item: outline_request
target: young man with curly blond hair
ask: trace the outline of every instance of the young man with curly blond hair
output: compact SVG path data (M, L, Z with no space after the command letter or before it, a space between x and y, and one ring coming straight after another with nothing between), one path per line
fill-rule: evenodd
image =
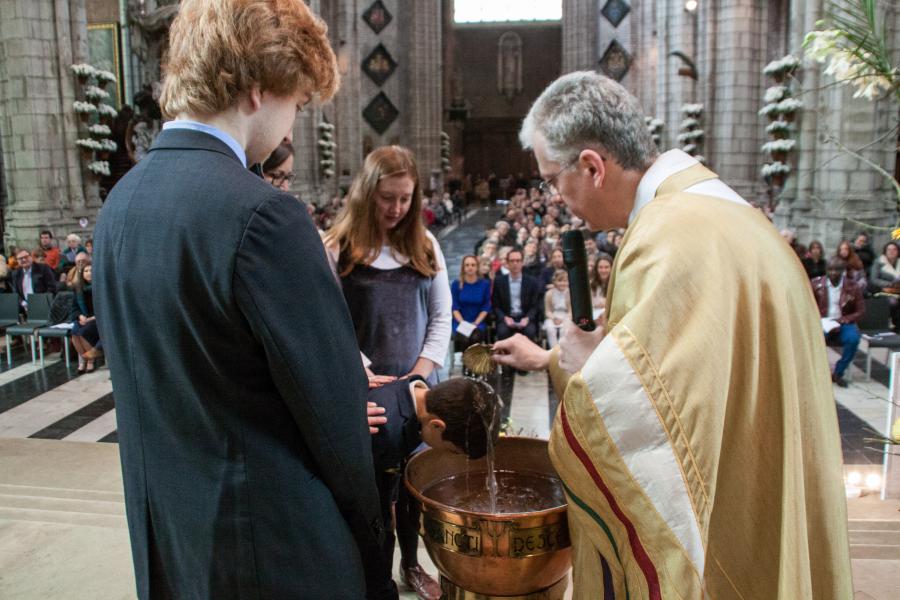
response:
M348 311L329 269L318 234L301 204L248 171L247 165L262 162L291 130L296 115L309 101L331 99L340 81L324 23L300 0L183 0L172 27L160 107L169 120L146 157L113 188L101 213L95 236L95 302L116 396L118 431L137 588L139 598L362 598L383 534L365 412L367 385ZM167 266L167 285L159 286L161 251Z

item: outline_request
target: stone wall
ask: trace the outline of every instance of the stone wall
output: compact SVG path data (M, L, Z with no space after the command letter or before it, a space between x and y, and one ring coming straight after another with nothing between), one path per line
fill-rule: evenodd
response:
M800 116L796 173L788 181L788 187L778 207L775 222L781 227L791 227L797 230L798 238L804 244L815 238L823 243L828 254L832 253L840 240L849 238L868 224L883 228L893 227L897 220L894 195L887 180L869 166L841 151L833 139L854 150L861 149L865 157L893 174L896 167L896 132L890 133L897 122L897 105L888 100L873 102L852 98L851 88L834 86L833 79L825 76L820 65L807 60L798 76L802 85L804 108ZM795 3L792 9L791 47L798 48L804 36L823 15L824 0L808 0ZM900 15L896 8L887 7L888 34L893 36L892 46L900 53ZM875 245L878 249L888 238L887 231L874 230Z
M88 218L92 227L99 205L94 179L85 172L75 142L79 135L79 122L72 108L76 95L75 80L69 69L71 64L84 61L87 54L84 0L0 0L0 117L0 150L3 154L4 176L6 192L4 245L36 245L39 229L50 227L60 238L70 231L82 231L77 224L80 217Z

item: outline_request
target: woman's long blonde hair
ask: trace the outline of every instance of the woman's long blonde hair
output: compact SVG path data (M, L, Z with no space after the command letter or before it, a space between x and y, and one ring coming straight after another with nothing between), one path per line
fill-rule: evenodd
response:
M389 177L408 176L412 178L414 186L410 208L404 218L387 233L389 246L395 252L409 258L409 266L424 276L432 277L438 272L435 249L428 239L426 229L422 221L422 200L417 167L411 151L403 147L394 145L377 148L367 156L361 170L354 179L349 192L347 204L326 236L325 245L339 247L338 273L342 277L349 275L356 266L371 264L380 253L382 242L377 220L375 195L380 181Z

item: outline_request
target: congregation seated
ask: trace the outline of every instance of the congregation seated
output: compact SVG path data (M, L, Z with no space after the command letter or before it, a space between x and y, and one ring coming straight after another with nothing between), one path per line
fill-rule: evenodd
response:
M835 321L838 325L825 333L827 344L842 346L841 356L832 371L832 381L840 387L847 387L847 383L843 377L854 357L859 345L861 336L857 323L866 311L863 296L863 285L848 275L846 261L838 257L834 257L828 263L825 276L815 278L811 282L821 318Z
M495 278L492 299L492 303L497 325L497 339L505 339L518 332L533 340L537 339L538 327L537 321L541 300L541 292L539 282L534 278L523 273L523 253L519 250L514 249L507 252L506 263L509 275L498 273Z

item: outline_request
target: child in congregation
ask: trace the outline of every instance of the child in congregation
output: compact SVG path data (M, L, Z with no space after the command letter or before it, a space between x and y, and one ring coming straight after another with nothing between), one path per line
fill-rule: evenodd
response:
M492 445L498 439L501 404L493 390L483 382L466 378L452 378L429 389L422 377L414 376L408 379L400 379L369 391L368 401L384 408L387 421L372 438L373 457L380 500L382 517L386 530L381 567L381 585L378 590L369 590L367 596L369 600L397 597L397 588L391 576L395 538L391 509L397 495L403 469L407 459L423 442L435 450L466 454L473 459L481 458L487 451L489 434Z

